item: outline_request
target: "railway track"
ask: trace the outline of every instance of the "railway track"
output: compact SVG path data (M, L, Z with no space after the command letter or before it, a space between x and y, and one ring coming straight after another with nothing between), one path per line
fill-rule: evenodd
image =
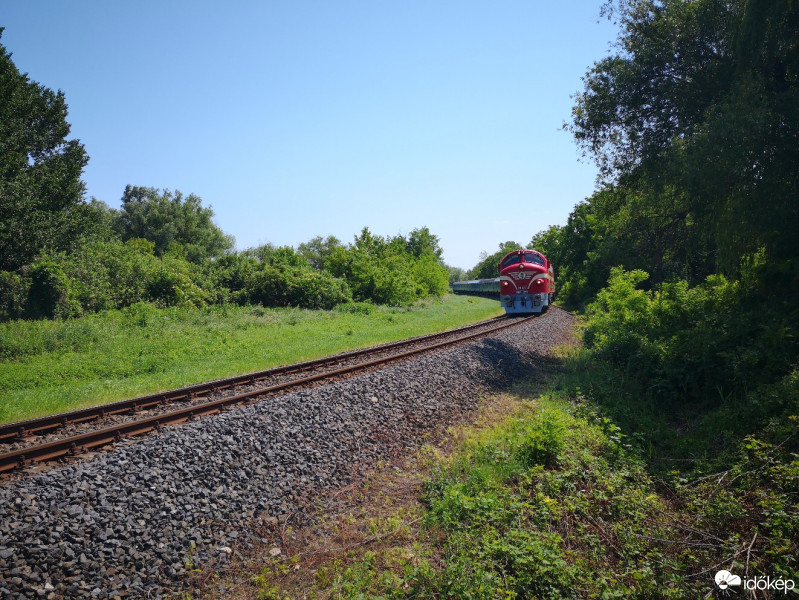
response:
M0 445L7 446L0 455L0 473L16 470L33 464L76 455L123 439L157 430L164 426L178 424L202 416L216 413L231 406L264 398L290 389L317 384L322 381L377 367L418 354L454 345L522 324L534 317L512 319L499 318L443 332L234 377L217 380L112 403L0 426Z

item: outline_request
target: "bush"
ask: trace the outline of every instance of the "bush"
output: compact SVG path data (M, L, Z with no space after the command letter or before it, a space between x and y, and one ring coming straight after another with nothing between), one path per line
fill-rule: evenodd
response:
M240 297L250 303L256 303L265 306L278 307L293 306L312 309L329 309L339 304L352 301L352 294L345 282L325 272L316 271L309 267L298 268L264 265L260 269L251 274Z
M416 298L416 284L411 275L409 260L401 256L395 255L379 260L372 256L353 251L346 257L346 263L335 272L341 277L345 278L352 291L353 298L357 301L369 301L379 304L398 306L411 304Z
M449 270L432 255L425 255L414 262L412 269L412 276L416 283L416 290L417 296L423 298L429 296L441 296L447 292L449 285Z
M193 307L198 308L205 305L206 295L204 291L192 281L188 275L164 261L160 265L150 276L147 285L147 292L148 300L155 302L159 307Z
M372 235L366 227L350 247L334 246L326 255L325 266L335 276L345 280L349 286L356 301L366 301L394 306L403 306L411 304L418 298L433 295L441 296L448 290L449 272L437 256L441 253L434 250L438 240L426 230L416 230L409 241L401 236L386 238ZM432 241L433 247L428 246Z
M648 274L638 270L629 272L619 269L613 269L607 287L599 292L595 301L587 307L587 326L584 333L584 340L586 347L593 350L596 356L636 373L640 372L649 373L658 362L658 351L647 335L652 325L652 298L650 294L636 287L648 278Z
M789 322L775 319L767 307L756 301L761 296L756 278L742 282L730 281L719 275L710 276L701 284L690 288L686 281L664 283L656 292L637 289L649 276L644 272L613 269L608 284L587 309L586 346L594 356L620 367L656 396L684 403L717 403L729 395L742 395L761 384L771 382L789 372L796 357L796 345Z
M30 281L18 274L6 271L0 271L0 322L15 319L21 318L25 315L30 291Z
M56 258L46 257L35 262L30 270L31 284L28 302L28 315L34 318L51 318L58 317L63 318L80 315L81 309L80 304L74 299L70 281Z
M142 240L131 240L124 243L118 240L85 242L71 254L46 255L36 260L30 270L30 285L25 315L34 318L68 317L115 308L123 308L139 302L152 302L160 306L204 306L213 296L212 291L205 290L196 282L202 279L201 271L183 258L167 254L162 258L154 257L152 243ZM18 290L24 281L8 278Z
M299 270L293 271L288 279L288 305L311 309L330 309L339 304L352 301L352 295L347 283L325 272L314 271L310 267Z
M192 246L169 236L153 240L139 238L91 240L87 238L76 239L72 253L47 254L38 258L28 274L1 273L0 278L0 321L21 317L65 317L124 307L141 302L150 302L162 307L235 303L280 307L291 306L312 309L330 309L343 303L362 302L400 306L410 305L418 298L443 295L448 289L448 270L440 261L436 238L424 230L413 234L410 241L401 236L389 239L371 235L366 228L352 246L345 247L333 238L316 240L314 248L304 248L317 263L314 267L305 255L288 246L278 247L268 244L240 253L228 253L204 259L192 255ZM151 193L147 188L131 188L131 192Z
M208 282L207 286L216 296L216 303L224 303L229 300L240 305L245 305L252 302L251 297L255 274L261 267L255 258L242 254L233 253L224 256L212 262L205 263L204 279Z
M148 294L148 283L159 267L160 261L153 254L153 246L151 242L136 239L123 243L118 240L89 242L76 249L70 256L63 258L62 263L64 270L73 282L74 296L85 312L91 312L128 306L134 303L152 299Z

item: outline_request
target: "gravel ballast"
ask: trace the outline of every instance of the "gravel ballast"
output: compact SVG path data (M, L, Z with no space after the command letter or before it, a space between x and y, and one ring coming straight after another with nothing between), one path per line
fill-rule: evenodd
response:
M551 348L572 339L573 317L557 308L528 323L476 342L421 357L374 372L310 390L292 393L165 430L159 434L119 445L87 459L8 481L0 487L0 598L155 598L178 588L187 571L225 562L232 552L249 544L259 523L300 517L313 498L344 487L377 460L420 446L427 435L465 416L475 405L480 389L500 388L516 378L534 373L548 358Z

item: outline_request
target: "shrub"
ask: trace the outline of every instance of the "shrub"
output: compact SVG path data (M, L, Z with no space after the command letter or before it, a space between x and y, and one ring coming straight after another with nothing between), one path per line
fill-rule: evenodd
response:
M167 254L162 258L154 257L152 242L135 239L124 243L119 240L84 242L71 254L44 255L31 265L29 290L25 315L34 318L68 317L115 308L123 308L139 302L153 302L160 306L204 306L214 294L202 288L198 281L210 285L210 280L203 281L203 272L182 257ZM2 289L16 290L17 297L25 283L24 279L6 277L9 283Z
M201 288L194 284L189 276L165 262L152 273L147 284L147 291L148 299L154 302L159 306L193 307L198 308L205 305L205 293Z
M288 300L288 305L311 309L330 309L339 304L352 301L352 295L347 283L325 272L314 271L310 267L292 271L287 279L288 288L287 292Z
M424 255L415 261L412 268L412 276L416 283L416 292L418 297L437 296L441 296L447 292L449 285L449 270L432 255Z
M25 315L30 291L30 280L16 273L5 271L0 271L0 321L4 321L21 318Z
M254 283L253 279L260 266L256 259L244 254L230 253L204 265L204 277L208 283L207 287L217 296L217 303L223 303L229 301L242 305L253 302L250 297Z
M57 258L47 257L38 260L33 264L30 271L31 283L28 302L28 315L34 318L50 318L57 317L64 318L78 315L82 311L79 303L74 299L70 284L72 283L65 274Z
M424 241L418 254L413 251L414 245L403 237L387 238L373 235L365 228L350 247L334 246L326 255L325 266L335 276L345 280L349 286L356 301L366 301L394 306L411 305L417 298L447 293L449 272L439 260L434 250L424 251Z
M278 307L293 306L312 309L329 309L339 304L353 300L347 283L327 273L316 271L309 267L293 268L285 266L263 265L259 270L255 271L248 277L241 298L250 303L256 303L266 306Z
M608 284L587 309L586 346L594 356L618 366L657 396L682 403L715 403L730 395L741 395L761 384L770 382L789 372L796 357L796 345L789 320L773 318L768 306L760 306L756 301L761 295L756 277L746 281L730 281L719 275L710 276L701 284L690 288L686 281L663 283L658 291L645 291L637 287L649 277L645 272L613 269Z
M113 308L121 308L137 302L151 299L148 295L148 283L159 266L160 262L153 254L152 242L136 239L123 243L118 240L89 242L76 249L72 254L62 260L63 268L73 283L74 295L84 311L93 312Z

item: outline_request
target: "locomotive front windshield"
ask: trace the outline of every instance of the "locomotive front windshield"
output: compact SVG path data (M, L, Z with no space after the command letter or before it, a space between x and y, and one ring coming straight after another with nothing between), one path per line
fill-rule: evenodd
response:
M524 254L524 258L525 262L530 263L537 264L545 267L545 262L541 256L535 253L528 252Z
M502 270L512 265L520 263L522 261L522 257L518 254L514 254L506 258L502 263L499 270Z
M505 259L500 266L500 271L510 266L523 262L532 264L536 264L541 266L545 266L545 261L539 254L532 252L526 252L522 253L515 253Z

